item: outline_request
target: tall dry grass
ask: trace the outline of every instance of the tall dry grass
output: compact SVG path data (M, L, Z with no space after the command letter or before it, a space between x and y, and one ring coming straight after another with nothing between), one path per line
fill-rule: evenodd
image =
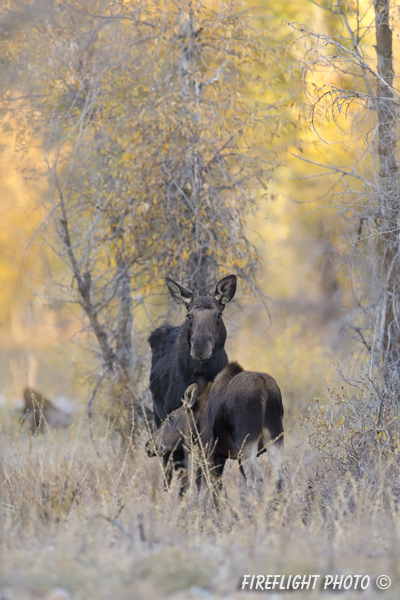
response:
M147 458L143 445L149 435L144 430L132 445L121 445L120 438L106 425L95 450L88 434L88 426L84 418L64 432L48 428L46 435L34 435L3 420L0 430L1 475L0 480L0 599L54 598L58 587L75 600L186 598L252 598L256 592L239 590L243 574L388 574L392 579L392 586L381 598L398 598L400 587L399 558L400 550L397 487L392 484L398 473L397 455L385 450L381 456L370 456L368 478L351 469L342 471L331 455L342 461L345 438L332 436L332 447L317 447L324 435L317 403L311 418L300 427L289 429L286 436L287 487L278 506L274 504L275 491L266 454L259 458L264 480L265 501L241 507L239 495L239 473L236 463L229 461L223 480L224 487L218 512L192 489L183 498L179 497L179 485L176 479L166 492L160 460ZM278 597L309 598L311 591L281 592ZM331 593L318 590L313 595L329 598ZM356 591L345 596L360 598ZM378 593L371 587L368 598Z

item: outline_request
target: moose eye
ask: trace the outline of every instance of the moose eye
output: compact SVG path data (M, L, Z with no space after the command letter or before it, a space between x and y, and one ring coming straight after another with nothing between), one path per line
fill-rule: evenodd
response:
M174 417L173 415L169 415L167 420L168 420L169 423L173 423L174 421Z
M186 317L189 322L192 322L193 318L194 317L190 314L187 314Z

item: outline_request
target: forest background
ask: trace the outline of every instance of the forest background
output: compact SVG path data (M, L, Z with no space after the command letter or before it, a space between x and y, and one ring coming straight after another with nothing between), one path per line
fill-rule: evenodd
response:
M399 326L397 301L399 278L397 142L398 92L394 73L399 72L398 6L390 2L281 3L280 7L245 2L54 2L1 2L2 100L0 275L0 333L2 488L2 592L5 598L49 597L59 585L72 597L141 597L238 594L236 575L245 563L248 571L348 572L349 567L377 575L380 567L397 582L398 413ZM164 493L160 464L144 456L150 358L147 334L166 318L178 324L183 316L167 295L163 276L169 275L201 293L211 292L219 278L231 272L239 277L236 300L225 310L228 355L249 369L269 372L280 384L284 398L289 500L271 515L260 506L253 521L237 507L235 466L225 475L230 496L221 514L204 517L194 494L180 501L176 488ZM38 389L61 409L74 412L74 425L66 431L31 432L18 413L25 385ZM287 567L278 561L279 549L292 541Z

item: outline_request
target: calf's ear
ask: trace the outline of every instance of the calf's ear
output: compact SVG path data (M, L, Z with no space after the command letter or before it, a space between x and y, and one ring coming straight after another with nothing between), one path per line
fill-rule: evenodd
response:
M198 396L198 386L195 382L194 384L192 384L186 389L184 393L184 397L182 401L183 404L186 408L191 409L193 408L197 400Z
M181 285L169 277L167 276L165 279L167 285L173 299L179 304L183 304L187 306L192 302L194 295L192 291L185 287Z
M237 279L236 275L232 274L225 277L219 281L217 285L215 290L214 297L219 303L224 305L232 300L235 294L236 290L237 283Z

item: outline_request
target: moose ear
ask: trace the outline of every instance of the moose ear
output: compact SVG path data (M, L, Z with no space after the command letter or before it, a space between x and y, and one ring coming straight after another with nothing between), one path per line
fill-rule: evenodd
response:
M237 279L236 275L232 274L227 276L220 280L215 289L214 297L220 304L224 305L232 300L234 296L236 291Z
M192 291L179 284L167 276L165 279L167 285L173 299L179 304L183 304L187 306L192 302L194 295Z
M196 402L198 397L198 386L195 382L194 384L192 384L185 390L184 395L182 402L185 407L189 409L192 409Z

